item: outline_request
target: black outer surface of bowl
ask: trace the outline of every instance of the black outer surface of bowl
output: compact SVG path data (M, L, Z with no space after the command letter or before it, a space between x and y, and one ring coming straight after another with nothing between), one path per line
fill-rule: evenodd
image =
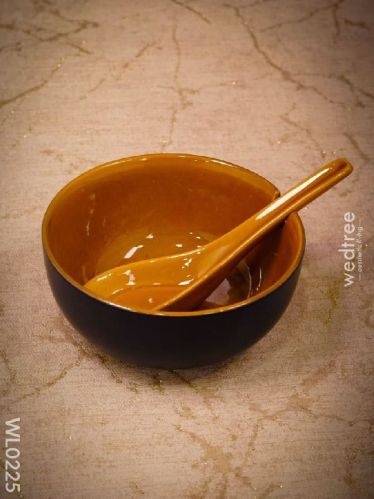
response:
M281 316L289 303L298 280L302 259L286 281L270 293L252 302L222 312L185 316L170 316L135 312L95 299L70 283L59 273L44 252L45 262L50 285L58 305L72 325L88 338L105 349L111 354L129 363L144 366L170 369L195 367L220 362L242 351L257 341L268 332Z

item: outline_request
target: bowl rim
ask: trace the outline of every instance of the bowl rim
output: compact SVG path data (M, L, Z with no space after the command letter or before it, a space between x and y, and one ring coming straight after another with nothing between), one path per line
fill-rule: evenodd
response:
M51 250L47 235L47 225L53 213L54 207L58 204L59 198L75 184L79 183L83 177L92 175L95 172L117 165L125 165L129 162L142 160L143 158L170 157L184 157L200 159L207 161L212 164L217 163L222 166L237 169L246 174L249 174L258 178L265 184L273 190L275 196L278 196L280 193L276 186L263 176L249 169L230 162L207 156L187 153L148 153L144 154L121 158L100 164L85 171L68 182L57 192L48 205L43 217L42 224L42 246L49 261L60 276L71 285L91 298L110 306L133 313L154 316L188 317L201 316L224 313L252 304L266 297L279 288L288 280L297 269L304 255L306 242L305 231L303 224L297 212L292 213L288 216L295 219L298 236L299 245L294 259L288 267L285 273L269 287L254 296L245 299L231 304L208 309L176 312L174 311L153 311L142 309L126 307L112 302L100 297L89 291L82 285L77 282L68 275L56 260Z

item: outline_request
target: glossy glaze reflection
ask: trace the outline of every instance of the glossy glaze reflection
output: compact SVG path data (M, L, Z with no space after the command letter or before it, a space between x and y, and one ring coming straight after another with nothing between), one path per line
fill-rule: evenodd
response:
M157 233L139 229L129 234L124 234L118 237L107 246L98 261L96 268L95 278L85 283L86 288L101 297L114 303L129 307L142 308L151 310L194 280L197 275L192 269L188 269L189 261L187 257L182 263L181 277L176 280L175 275L164 275L159 279L151 279L144 280L143 276L137 272L137 265L130 265L135 262L173 254L181 254L195 249L202 250L206 244L214 240L217 236L204 232L196 233L191 231L183 233ZM231 304L245 299L261 286L250 274L250 270L246 262L242 262L217 288L199 307L200 310ZM118 267L124 264L131 267L118 275ZM254 276L263 274L254 270ZM99 282L100 290L96 289Z

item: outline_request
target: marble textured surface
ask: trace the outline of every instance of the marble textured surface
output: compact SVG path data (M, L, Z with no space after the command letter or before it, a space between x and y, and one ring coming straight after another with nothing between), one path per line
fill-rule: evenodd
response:
M0 283L1 340L0 363L2 421L21 416L21 493L23 498L219 498L341 498L373 496L373 279L372 225L373 191L374 8L371 0L210 0L141 0L136 2L109 0L2 0L0 31L1 218ZM283 189L317 166L339 155L346 155L356 167L352 176L302 213L308 241L301 278L292 303L278 325L253 348L224 365L186 371L160 371L130 367L113 360L85 341L62 317L49 290L43 267L40 237L41 217L52 195L72 177L101 162L138 153L176 151L212 155L258 171ZM353 211L363 227L363 272L350 287L343 287L343 256L337 250L343 240L344 212Z

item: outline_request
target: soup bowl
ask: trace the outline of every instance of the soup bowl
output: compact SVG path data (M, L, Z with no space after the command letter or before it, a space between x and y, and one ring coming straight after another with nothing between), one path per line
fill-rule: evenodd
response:
M83 286L89 279L108 269L127 262L190 250L227 232L279 196L277 188L263 177L245 168L212 158L187 154L149 154L113 161L96 167L75 178L59 191L45 211L42 228L42 240L48 280L57 303L70 323L86 337L111 354L131 364L171 369L195 367L222 361L248 348L272 328L283 314L291 298L297 282L305 246L305 236L302 222L296 213L290 215L284 223L260 242L241 264L241 274L228 280L231 284L205 302L199 309L188 312L153 312L121 306L94 295Z

